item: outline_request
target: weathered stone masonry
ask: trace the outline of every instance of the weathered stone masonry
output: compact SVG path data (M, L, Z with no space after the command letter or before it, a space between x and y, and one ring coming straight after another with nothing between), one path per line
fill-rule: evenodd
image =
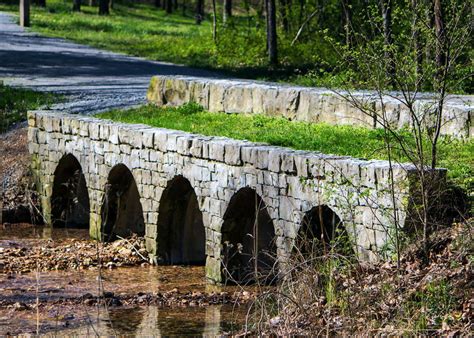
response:
M174 76L156 76L152 78L148 92L148 100L158 105L178 106L190 102L197 102L210 112L261 114L273 116L280 116L293 120L312 122L321 122L338 125L343 124L349 124L372 128L382 126L375 116L368 116L344 98L349 93L342 92L338 94L327 89L321 88L311 88L241 80L228 80ZM474 97L470 95L463 96L449 95L445 101L441 134L457 137L472 137L474 133L474 127L472 123L474 111ZM408 109L397 99L395 93L391 96L387 95L383 97L387 118L393 128L402 128L410 125L410 118ZM351 92L352 100L360 106L370 105L380 112L380 100L375 92L363 91ZM420 93L415 103L416 110L420 113L427 110L434 111L433 103L429 93ZM429 125L435 120L433 116L424 118L425 123Z
M136 182L143 212L145 227L147 248L153 258L157 252L159 207L163 192L171 180L180 175L189 181L197 197L205 229L206 272L208 277L216 281L221 280L220 267L222 241L221 226L230 200L241 188L250 187L261 197L274 224L278 257L282 262L291 249L305 213L320 204L331 208L343 222L354 243L354 248L362 260L375 260L392 246L391 235L394 223L393 212L395 207L399 221L402 226L409 212L408 207L413 189L408 178L415 172L411 166L394 165L394 174L396 203L394 207L389 190L389 167L386 161L365 161L342 156L325 155L320 153L300 151L219 137L209 137L182 132L139 125L122 124L83 116L37 111L29 113L28 122L29 150L33 158L33 170L37 178L42 207L46 220L51 221L51 201L55 171L61 158L70 153L80 162L86 183L90 202L90 234L97 239L101 221L101 208L108 176L112 169L121 164L129 168Z

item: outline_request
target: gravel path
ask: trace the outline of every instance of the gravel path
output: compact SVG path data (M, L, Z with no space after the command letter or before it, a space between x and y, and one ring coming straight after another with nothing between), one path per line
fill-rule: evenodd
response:
M16 24L16 18L10 14L0 13L0 78L5 84L30 87L36 90L59 92L68 96L67 103L57 105L51 108L73 112L89 114L114 108L123 108L145 103L145 96L151 76L156 75L182 75L214 77L216 73L167 63L148 61L143 59L100 50L66 41L62 39L45 37L25 30Z

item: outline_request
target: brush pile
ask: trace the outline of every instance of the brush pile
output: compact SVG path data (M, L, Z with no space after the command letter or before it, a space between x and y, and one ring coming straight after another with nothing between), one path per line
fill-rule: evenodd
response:
M69 239L61 241L59 244L51 240L47 241L38 246L24 246L14 247L16 245L0 247L0 271L6 273L25 273L33 271L91 269L100 267L111 268L122 266L131 266L143 264L148 262L148 256L145 246L144 238L133 236L131 238L118 240L111 243L103 243L87 240Z

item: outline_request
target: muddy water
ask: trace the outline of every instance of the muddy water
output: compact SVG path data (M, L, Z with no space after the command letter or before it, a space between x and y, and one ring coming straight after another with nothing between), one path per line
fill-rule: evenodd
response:
M181 292L234 292L237 288L216 286L207 283L204 274L204 267L164 266L147 266L145 267L124 267L115 269L59 271L19 274L0 274L0 335L28 333L53 333L81 335L91 334L110 335L212 335L221 334L240 329L246 314L246 306L237 306L232 304L188 307L158 307L154 306L128 307L108 307L103 304L91 306L64 303L60 300L80 297L86 294L99 295L105 291L112 292L116 295L135 295L141 292L146 293L168 292L175 289ZM36 228L23 225L0 230L0 254L2 248L38 246L51 240L57 242L70 238L84 239L88 237L87 230ZM28 304L24 309L22 304Z

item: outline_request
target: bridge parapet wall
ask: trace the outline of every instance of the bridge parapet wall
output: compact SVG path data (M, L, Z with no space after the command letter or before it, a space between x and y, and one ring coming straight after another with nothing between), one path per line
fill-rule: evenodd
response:
M90 233L93 238L100 238L101 209L105 196L105 188L109 174L116 165L123 164L129 168L136 182L143 212L147 248L152 258L157 256L157 240L160 235L158 227L160 201L169 182L178 176L186 177L196 194L205 229L206 272L208 277L216 281L220 280L222 245L221 229L230 200L240 189L250 187L262 198L275 229L278 258L283 262L291 250L305 214L316 206L324 205L333 210L342 221L353 242L353 247L361 260L376 260L388 254L393 246L393 233L396 215L399 226L404 227L414 189L410 177L416 173L414 167L394 164L395 204L392 198L389 177L389 164L385 161L365 161L347 157L295 150L219 137L211 137L140 125L122 124L89 117L40 111L29 112L29 150L33 159L32 164L46 221L51 222L51 203L56 167L65 154L72 154L81 165L89 194L90 212Z
M338 93L324 88L312 88L238 80L226 80L177 76L154 76L151 81L147 96L149 101L160 106L162 105L177 106L190 102L197 102L210 112L261 114L284 117L293 120L312 122L321 122L338 125L348 124L374 128L381 127L380 118L380 100L375 92L361 91L350 93L351 103L344 97L348 97L348 93L342 91ZM474 133L472 122L474 111L474 96L456 96L448 96L445 101L443 123L441 134L457 137L472 137ZM383 97L388 122L394 128L401 128L409 126L411 121L408 109L397 98L397 93ZM415 106L416 111L420 116L428 111L435 112L435 107L429 93L419 94ZM369 106L370 115L364 113L352 103L356 101L358 106ZM436 120L428 114L424 119L428 125Z

